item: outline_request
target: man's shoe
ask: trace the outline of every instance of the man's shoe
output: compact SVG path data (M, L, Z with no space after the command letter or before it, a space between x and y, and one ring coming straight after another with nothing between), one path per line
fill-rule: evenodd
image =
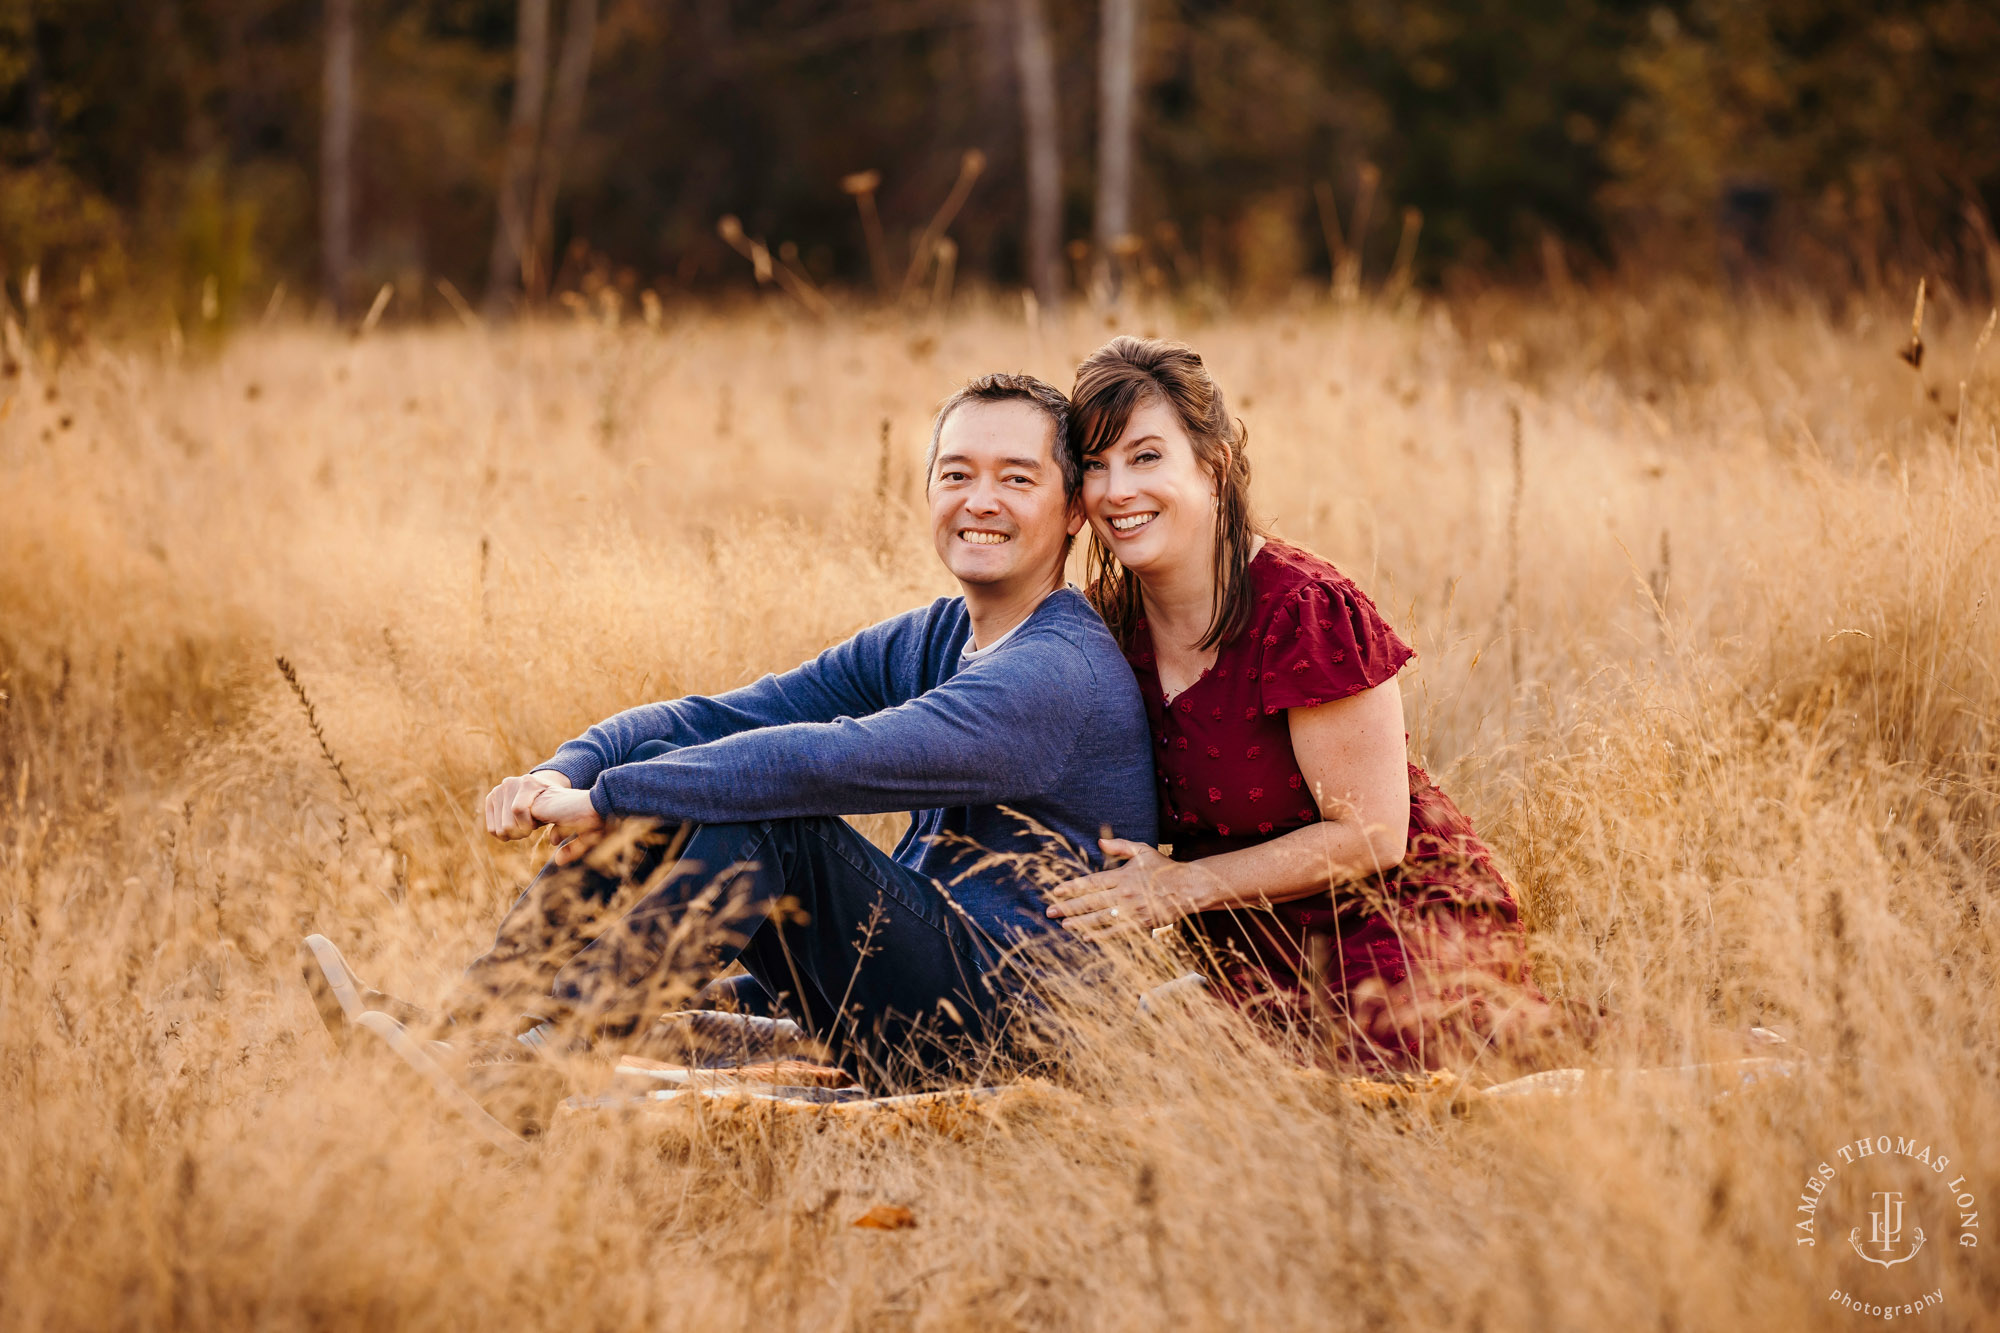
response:
M525 1147L522 1137L493 1116L469 1090L450 1075L433 1048L442 1044L422 1041L389 1014L369 1010L357 1016L353 1030L370 1035L433 1092L437 1100L461 1117L484 1141L511 1154L519 1154ZM550 1110L560 1095L559 1087L555 1098L547 1098ZM532 1066L515 1066L532 1072ZM537 1106L542 1099L539 1095L533 1099ZM558 1073L551 1069L543 1070L548 1074Z
M624 1045L624 1054L690 1067L727 1067L785 1058L823 1061L827 1053L792 1020L707 1010L683 1010L663 1015L652 1027Z
M530 1056L525 1059L509 1055L493 1060L472 1059L460 1072L465 1089L493 1119L523 1138L534 1138L548 1129L557 1106L570 1089L570 1081L563 1069Z
M336 946L321 934L305 936L300 949L302 974L324 1025L337 1044L344 1047L352 1038L355 1024L370 1010L383 1012L405 1024L428 1016L416 1006L368 987L355 976Z

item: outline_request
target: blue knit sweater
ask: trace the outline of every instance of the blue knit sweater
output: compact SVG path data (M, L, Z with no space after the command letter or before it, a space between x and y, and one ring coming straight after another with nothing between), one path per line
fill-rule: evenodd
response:
M1136 684L1106 627L1081 594L1065 588L1047 597L1011 635L974 659L961 659L971 625L963 598L943 599L870 627L792 671L713 697L694 696L633 708L592 727L537 768L561 771L604 814L716 823L810 816L909 811L912 823L892 854L896 861L941 884L974 922L999 940L1049 929L1033 874L1019 863L977 864L990 852L1044 856L1045 876L1056 878L1103 867L1096 840L1107 826L1115 837L1154 842L1157 816L1149 728ZM672 748L634 762L634 751L650 741Z

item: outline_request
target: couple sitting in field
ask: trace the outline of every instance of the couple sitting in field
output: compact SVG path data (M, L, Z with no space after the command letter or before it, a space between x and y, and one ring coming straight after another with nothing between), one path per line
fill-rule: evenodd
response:
M868 628L802 666L722 695L643 705L601 722L486 798L487 831L508 840L552 828L558 852L504 919L493 949L472 964L432 1033L465 1048L507 1023L505 1046L623 1039L692 993L665 994L663 978L743 967L693 1003L792 1019L854 1066L943 1066L996 1042L1033 984L1037 943L1183 925L1216 992L1364 1067L1415 1068L1469 1057L1518 1001L1532 1007L1514 898L1463 815L1408 759L1396 674L1412 655L1360 590L1323 559L1260 533L1250 514L1245 437L1196 353L1178 345L1119 337L1082 363L1071 398L1029 376L989 375L954 394L937 413L925 473L933 542L962 592ZM329 943L314 936L306 974L336 1035L370 1009L397 1011L397 1002L359 986ZM883 853L839 816L908 810L912 823L893 853ZM1091 527L1087 592L1063 581L1070 544Z

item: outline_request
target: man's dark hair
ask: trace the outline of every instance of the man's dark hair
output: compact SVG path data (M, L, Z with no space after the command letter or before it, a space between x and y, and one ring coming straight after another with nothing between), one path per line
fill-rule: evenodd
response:
M1081 466L1070 447L1071 415L1069 399L1059 389L1035 377L1023 374L995 373L973 379L943 402L936 414L925 461L925 490L929 489L939 449L942 430L952 411L969 402L995 402L1018 401L1028 403L1046 415L1053 426L1052 455L1061 473L1066 500L1074 501L1081 490Z

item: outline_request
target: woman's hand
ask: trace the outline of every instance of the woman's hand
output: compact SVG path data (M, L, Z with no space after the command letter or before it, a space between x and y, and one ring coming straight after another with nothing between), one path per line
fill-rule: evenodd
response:
M1060 920L1065 930L1092 938L1157 929L1202 908L1202 889L1205 877L1191 865L1173 861L1151 846L1119 839L1100 839L1100 846L1107 859L1124 862L1101 872L1071 880L1048 891L1047 916Z
M533 802L545 791L553 788L568 789L571 785L568 777L552 770L539 770L525 775L506 778L488 793L483 807L488 834L504 840L516 840L531 836L543 822L532 814Z

